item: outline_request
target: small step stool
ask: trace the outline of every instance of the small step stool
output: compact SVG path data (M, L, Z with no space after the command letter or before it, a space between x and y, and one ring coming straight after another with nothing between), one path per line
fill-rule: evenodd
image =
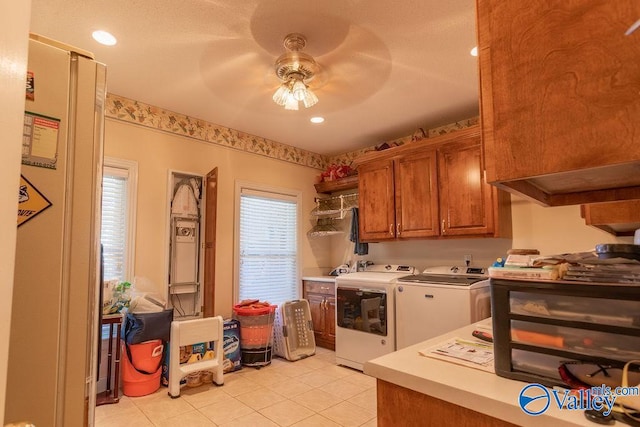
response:
M169 363L168 394L173 398L180 397L180 381L190 373L207 370L213 373L212 382L220 387L224 384L223 371L223 320L221 316L183 321L172 321L171 326L171 333ZM211 359L205 359L189 364L180 365L180 347L203 342L214 342L215 357Z

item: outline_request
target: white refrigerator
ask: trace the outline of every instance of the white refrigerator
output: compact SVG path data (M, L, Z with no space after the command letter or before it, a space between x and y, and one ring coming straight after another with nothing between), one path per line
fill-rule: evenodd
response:
M106 67L92 59L91 54L36 35L30 35L26 92L21 184L19 192L16 256L8 366L5 422L28 421L38 426L73 426L92 425L94 409L98 330L100 271L99 241L100 237L101 195Z

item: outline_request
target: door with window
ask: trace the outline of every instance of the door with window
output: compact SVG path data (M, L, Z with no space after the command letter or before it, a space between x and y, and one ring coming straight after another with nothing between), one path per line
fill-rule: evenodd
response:
M237 218L236 243L236 273L235 302L247 299L257 299L279 305L287 301L300 298L299 281L299 257L298 242L300 218L301 193L292 190L268 188L239 182L236 187Z

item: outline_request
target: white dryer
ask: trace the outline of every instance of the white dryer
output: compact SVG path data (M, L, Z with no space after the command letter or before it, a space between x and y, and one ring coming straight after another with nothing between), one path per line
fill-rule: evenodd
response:
M336 343L335 348L336 362L342 365L361 370L366 361L392 352L396 350L395 299L394 288L397 279L415 272L415 267L400 265L372 265L367 267L366 271L340 275L336 279Z

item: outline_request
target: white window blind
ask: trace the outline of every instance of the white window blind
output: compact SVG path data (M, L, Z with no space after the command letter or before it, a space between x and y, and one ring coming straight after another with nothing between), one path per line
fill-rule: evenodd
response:
M131 280L126 277L127 241L128 195L127 191L128 171L116 168L105 167L103 177L101 240L103 246L104 268L104 281L116 279L120 281Z
M289 197L278 194L243 190L240 199L239 236L239 300L250 299L258 299L279 305L283 302L298 299L298 267L297 262L298 230L298 206L296 197Z

